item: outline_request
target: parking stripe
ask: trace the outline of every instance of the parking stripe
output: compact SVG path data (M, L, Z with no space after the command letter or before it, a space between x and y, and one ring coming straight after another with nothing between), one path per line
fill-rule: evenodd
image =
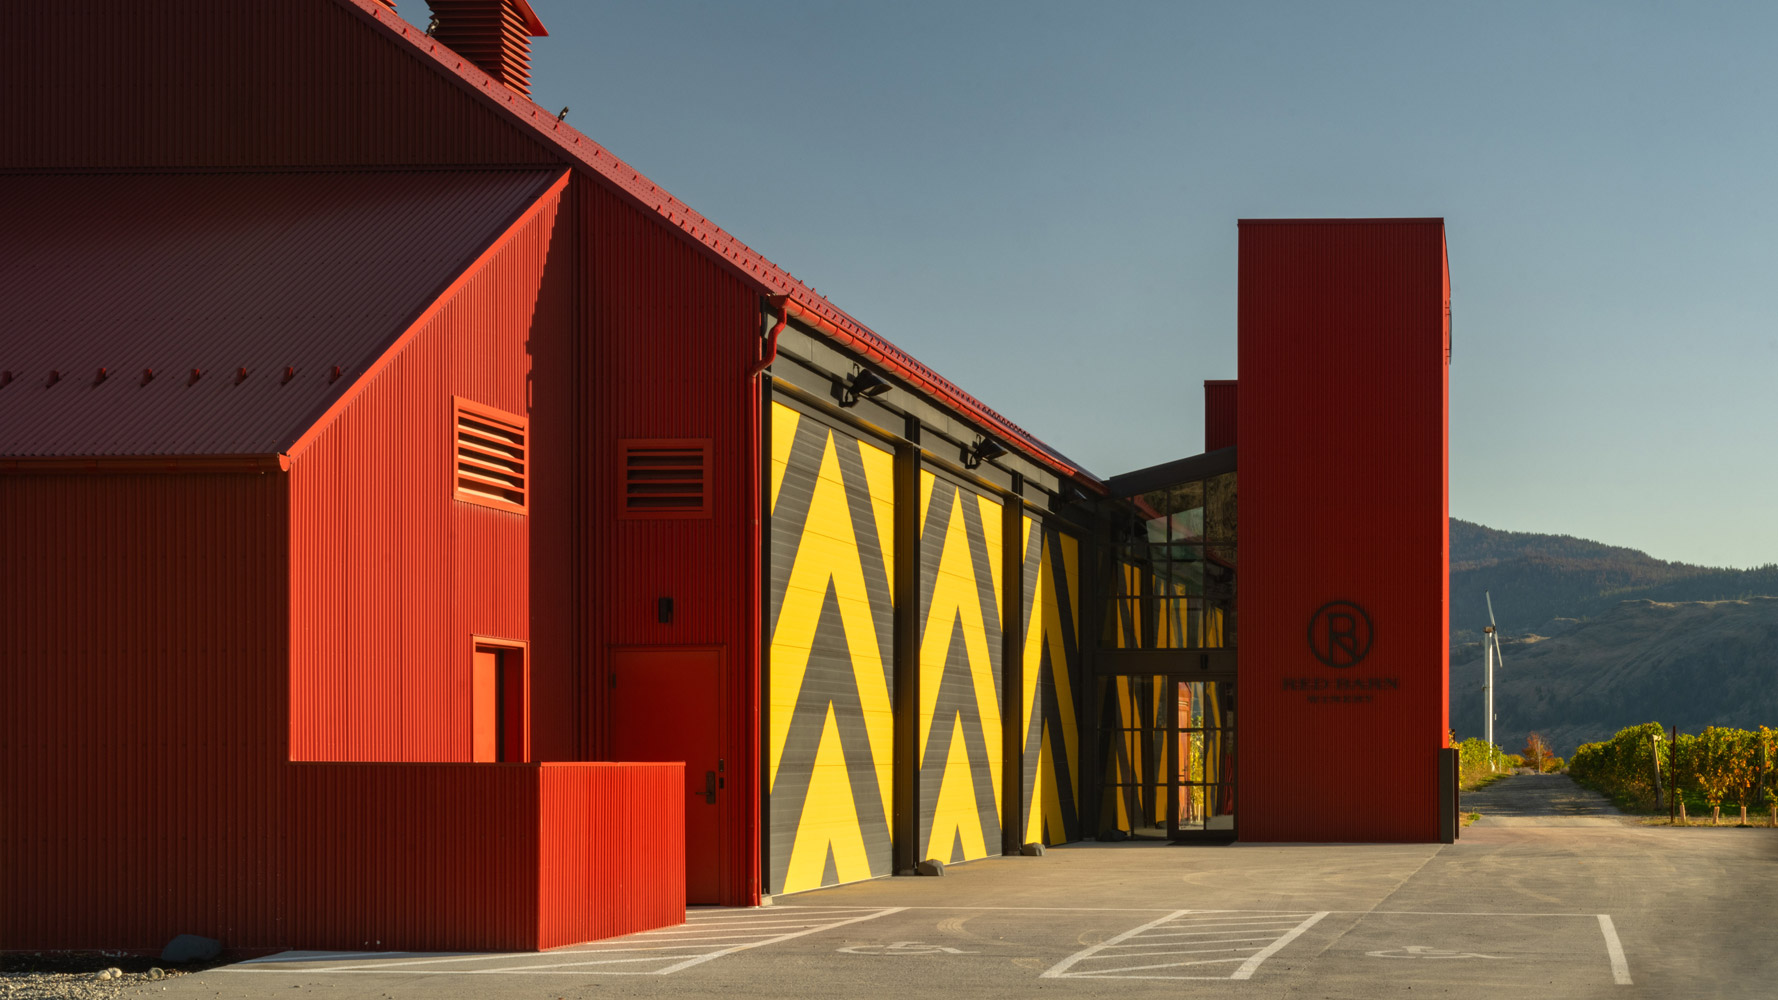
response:
M1042 978L1109 978L1246 980L1261 964L1326 916L1329 911L1261 914L1180 910L1137 927L1073 954L1042 974ZM1199 975L1202 967L1241 963L1228 975Z

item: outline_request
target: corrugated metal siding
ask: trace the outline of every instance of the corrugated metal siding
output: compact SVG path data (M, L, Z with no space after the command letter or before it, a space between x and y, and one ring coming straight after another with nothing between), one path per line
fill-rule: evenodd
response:
M277 861L267 839L286 819L276 792L283 753L285 563L283 482L278 474L194 475L0 475L0 538L5 538L0 598L0 946L8 948L160 948L176 932L196 931L231 941L261 939L267 896L277 888Z
M1241 497L1239 828L1243 840L1432 841L1438 838L1436 749L1445 743L1448 630L1447 431L1448 369L1443 340L1443 223L1438 220L1386 220L1375 222L1242 223L1240 238L1239 322ZM1320 606L1337 599L1367 608L1375 632L1368 658L1343 670L1327 667L1311 655L1306 628ZM1329 687L1286 690L1285 680L1303 678ZM1371 701L1310 702L1309 697L1362 697ZM1372 689L1368 683L1392 679L1397 689Z
M574 699L588 707L587 757L606 756L607 677L612 646L685 645L725 647L730 687L723 697L730 788L725 815L727 904L748 904L757 901L759 797L757 492L755 488L757 381L746 378L762 326L755 292L647 211L578 174L570 188L579 229L582 409L580 415L583 545L583 643L588 666ZM618 441L629 438L711 439L710 518L619 519ZM675 599L672 623L657 622L657 601L661 596Z
M282 917L282 926L260 931L278 936L251 938L264 944L289 943L312 949L405 950L521 950L537 948L539 880L538 851L541 768L534 765L462 764L407 765L322 763L284 765L281 783L289 803L285 825L275 839L288 859L287 880L262 906L270 921Z
M579 764L543 764L538 879L540 888L537 948L549 948L684 922L686 907L684 812L687 802L683 765L675 763Z
M1204 450L1208 452L1237 445L1237 407L1238 383L1234 380L1206 380L1204 384L1205 414L1205 437Z
M441 69L382 33L408 37L422 51L437 52L445 67L469 63L385 9L379 18L329 2L242 2L238 0L163 0L155 3L5 4L0 19L0 77L9 99L0 105L0 168L25 168L262 167L545 163L556 159L521 128L491 112L487 98L459 85L446 85Z
M561 175L561 171L406 171L297 174L13 176L2 179L9 220L0 237L0 300L8 303L8 320L0 340L0 366L14 375L0 390L0 456L269 454L288 447L322 411L348 391L415 317Z
M537 449L530 468L534 510L527 516L452 499L453 395L527 415L534 399L534 351L562 362L573 327L569 278L548 272L569 266L567 238L555 235L560 195L552 195L336 417L291 462L291 757L296 760L470 761L470 637L531 640L531 533L539 528L559 538L566 534L572 478L563 457L570 402L557 394L541 401L544 418L532 421ZM568 714L561 702L537 699L563 692L573 657L559 625L540 634L528 657L534 698L533 745L558 749L567 742ZM566 563L551 555L537 581L548 593L569 591ZM547 384L560 394L563 382L553 372Z

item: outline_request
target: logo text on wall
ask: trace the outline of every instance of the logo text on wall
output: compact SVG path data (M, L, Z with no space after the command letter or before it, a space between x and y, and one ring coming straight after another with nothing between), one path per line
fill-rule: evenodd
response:
M1363 661L1370 651L1373 637L1373 627L1370 617L1363 607L1351 601L1335 600L1326 603L1311 617L1308 630L1308 640L1311 651L1320 662L1332 668L1349 668Z
M1366 609L1358 603L1347 600L1332 600L1321 606L1310 618L1307 634L1309 649L1316 659L1326 667L1343 670L1359 665L1369 654L1374 636L1374 626ZM1322 676L1286 677L1282 682L1283 691L1304 692L1306 701L1316 704L1336 704L1371 703L1384 693L1400 689L1399 679L1395 677Z

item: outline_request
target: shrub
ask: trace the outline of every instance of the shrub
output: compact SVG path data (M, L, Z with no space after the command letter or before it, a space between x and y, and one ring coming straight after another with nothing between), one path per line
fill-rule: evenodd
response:
M1701 797L1710 807L1719 807L1726 802L1750 806L1766 801L1778 801L1778 734L1763 725L1756 731L1708 727L1699 735L1684 734L1660 744L1664 781L1671 784L1668 793ZM1568 763L1568 773L1577 780L1625 804L1647 809L1654 806L1653 737L1661 728L1654 722L1622 730L1608 741L1581 745Z
M1654 735L1662 731L1658 723L1651 722L1621 730L1608 741L1580 745L1568 763L1568 773L1578 781L1600 790L1609 796L1645 808L1651 808L1654 803Z

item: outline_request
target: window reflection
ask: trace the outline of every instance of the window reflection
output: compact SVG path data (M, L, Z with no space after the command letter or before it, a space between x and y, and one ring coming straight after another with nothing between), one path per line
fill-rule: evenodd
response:
M1128 499L1135 512L1108 552L1101 578L1108 580L1106 614L1100 642L1110 649L1221 649L1235 646L1236 568L1236 473L1228 473L1153 490Z

